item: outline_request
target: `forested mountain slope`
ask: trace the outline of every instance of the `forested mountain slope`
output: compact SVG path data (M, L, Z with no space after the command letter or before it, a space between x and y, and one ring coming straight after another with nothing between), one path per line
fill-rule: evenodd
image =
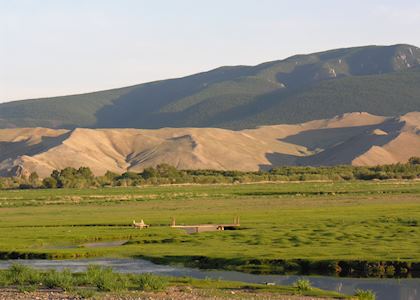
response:
M151 128L174 127L214 127L234 129L252 128L261 125L293 123L332 117L339 114L357 111L364 111L378 115L391 116L420 110L420 48L408 45L394 45L392 46L375 46L341 49L305 55L298 55L282 60L265 63L255 66L222 67L214 70L181 78L158 81L124 88L78 95L10 102L0 104L0 128L25 127L73 128L80 127L103 128Z

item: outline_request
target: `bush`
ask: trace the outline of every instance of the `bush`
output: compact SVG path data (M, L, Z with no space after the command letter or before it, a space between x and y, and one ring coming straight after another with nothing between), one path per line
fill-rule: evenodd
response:
M391 276L391 277L395 275L395 267L391 265L392 266L387 266L385 270L387 276Z
M359 300L375 300L376 298L376 296L374 292L370 290L367 290L357 289L355 295Z
M56 188L57 186L57 180L51 177L46 177L48 178L44 178L42 182L42 186L45 188L51 189L52 188Z
M166 287L167 283L167 282L164 278L156 276L152 274L142 274L137 277L136 283L138 284L138 288L141 290L148 291L158 291L162 290Z
M93 265L89 265L85 275L85 283L90 284L96 286L99 291L113 292L126 290L128 286L128 282L127 277L117 273L114 273L111 268L104 268L99 266Z
M96 293L95 290L93 290L89 288L79 288L75 290L75 294L79 296L83 299L87 299L92 298L94 297Z
M5 278L10 285L16 285L20 286L27 285L32 285L40 283L41 276L39 272L34 269L31 268L20 264L14 264L6 271L5 276Z
M409 164L414 165L420 165L420 157L412 157L408 160Z
M6 272L4 271L0 271L0 288L5 287L7 287L9 285L8 280L6 277Z
M31 285L19 285L17 289L18 289L18 291L23 293L28 292L33 292L37 290L38 288L38 286L33 284Z
M27 183L23 183L19 185L18 189L32 189L34 188L32 184Z
M310 281L305 279L299 279L293 283L293 287L295 287L298 291L302 292L303 291L308 291L312 290L312 286Z
M75 284L75 281L71 272L67 269L66 269L61 272L57 272L56 270L51 270L44 274L43 277L43 283L46 287L51 288L61 288L66 291L68 291L72 290Z
M190 183L211 184L230 183L242 183L268 181L290 181L323 180L339 181L344 180L376 180L399 179L413 179L420 178L420 157L413 157L405 164L401 163L368 167L364 167L347 165L326 167L285 166L271 169L270 171L258 171L254 172L211 170L179 170L167 164L160 164L155 167L147 167L142 173L126 172L120 175L109 171L104 175L96 177L88 167L81 167L77 169L70 167L59 170L54 170L49 177L43 179L42 188L82 188L102 186L138 186L146 184L158 185L163 184ZM0 189L21 188L39 188L39 179L37 174L33 173L28 179L14 177L0 178Z
M109 292L119 292L127 290L129 286L134 287L138 290L149 291L159 291L164 289L168 283L166 279L152 274L130 275L114 273L111 268L106 268L95 265L90 265L84 274L72 274L70 270L66 269L62 271L50 270L44 273L20 264L15 264L5 271L0 271L0 288L15 285L19 291L34 291L40 286L44 286L47 288L60 288L66 291L71 291L83 298L88 298L93 297L96 291Z

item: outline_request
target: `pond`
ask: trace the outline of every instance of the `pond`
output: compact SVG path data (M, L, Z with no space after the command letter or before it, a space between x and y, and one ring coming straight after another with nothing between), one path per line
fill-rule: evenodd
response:
M39 269L62 269L67 268L75 272L83 272L89 264L95 264L112 268L115 272L132 273L153 273L158 275L181 276L187 276L201 279L208 278L255 283L273 282L279 285L290 285L298 279L303 278L310 280L313 286L323 289L337 291L346 294L353 294L356 289L373 290L377 296L377 300L416 300L420 299L420 278L411 279L349 278L322 276L257 275L231 271L203 270L174 266L158 265L148 261L140 259L80 259L76 260L0 260L0 269L8 268L12 264L18 262Z

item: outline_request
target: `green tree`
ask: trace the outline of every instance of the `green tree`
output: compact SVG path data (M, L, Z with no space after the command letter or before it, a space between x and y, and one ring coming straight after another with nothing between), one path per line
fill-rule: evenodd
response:
M414 165L420 165L420 157L412 157L408 160L409 164Z
M77 175L89 180L90 180L94 179L94 175L90 168L88 167L80 167L77 171Z
M51 174L51 177L55 179L56 180L58 180L60 175L60 171L58 170L53 170Z
M47 177L43 179L42 183L43 187L48 188L56 188L57 186L57 180L55 178L51 177Z
M152 167L148 167L147 169L146 167L140 175L145 179L153 178L158 177L159 174L158 174L157 170Z
M37 183L39 179L39 175L36 172L32 172L29 177L28 179L31 184L35 184Z
M119 178L119 174L115 173L116 172L107 171L104 176L106 179L111 180L115 180L118 176Z

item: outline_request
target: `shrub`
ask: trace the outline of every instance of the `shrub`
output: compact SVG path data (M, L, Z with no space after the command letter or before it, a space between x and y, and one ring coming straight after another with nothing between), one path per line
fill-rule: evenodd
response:
M93 265L89 265L85 275L85 282L92 285L96 286L99 291L106 291L110 292L126 290L128 286L128 282L127 277L117 273L114 273L111 268L104 268L99 266Z
M414 165L420 165L420 157L412 157L408 160L409 164Z
M32 184L27 183L23 183L19 185L18 189L32 189L34 188Z
M37 290L38 288L38 286L33 284L29 285L19 285L17 288L19 292L33 292Z
M376 298L376 296L374 292L370 290L367 290L357 289L355 295L359 300L375 300Z
M31 268L20 264L13 264L6 272L5 276L8 283L8 284L21 286L24 285L31 285L38 284L40 281L40 273L34 269Z
M61 272L57 272L56 270L51 270L44 274L43 277L43 283L46 287L51 288L61 288L66 291L72 290L75 283L75 281L71 272L67 269L66 269Z
M387 276L394 276L395 274L395 267L391 265L392 266L387 266L385 270Z
M150 274L143 274L138 276L136 282L137 280L138 287L140 290L151 291L158 291L162 290L166 287L167 283L167 282L164 278Z
M75 290L75 294L79 296L83 299L87 299L92 298L95 296L95 291L89 288L79 288Z
M57 186L57 181L56 179L51 177L46 177L48 178L44 178L42 182L42 186L45 188L51 189L52 188L56 188Z
M4 271L0 271L0 288L8 286L9 284L8 280L6 276L6 272Z
M398 179L414 179L420 177L420 157L413 157L405 164L400 163L367 167L351 166L312 167L296 166L274 168L269 171L246 172L238 171L206 170L179 170L167 164L160 164L155 167L145 168L142 173L126 172L120 175L109 171L104 175L96 177L88 167L81 167L77 169L70 167L59 170L54 170L49 177L43 179L41 186L45 188L81 188L103 186L137 186L147 184L157 185L162 184L187 183L215 184L222 183L238 183L267 181L290 181L323 180L339 181L344 180L375 180ZM27 178L20 178L14 177L0 178L0 189L19 188L35 188L40 186L40 181L37 173L33 173Z
M297 290L301 292L302 291L307 291L312 290L312 286L310 281L305 279L299 279L293 283L293 285Z

